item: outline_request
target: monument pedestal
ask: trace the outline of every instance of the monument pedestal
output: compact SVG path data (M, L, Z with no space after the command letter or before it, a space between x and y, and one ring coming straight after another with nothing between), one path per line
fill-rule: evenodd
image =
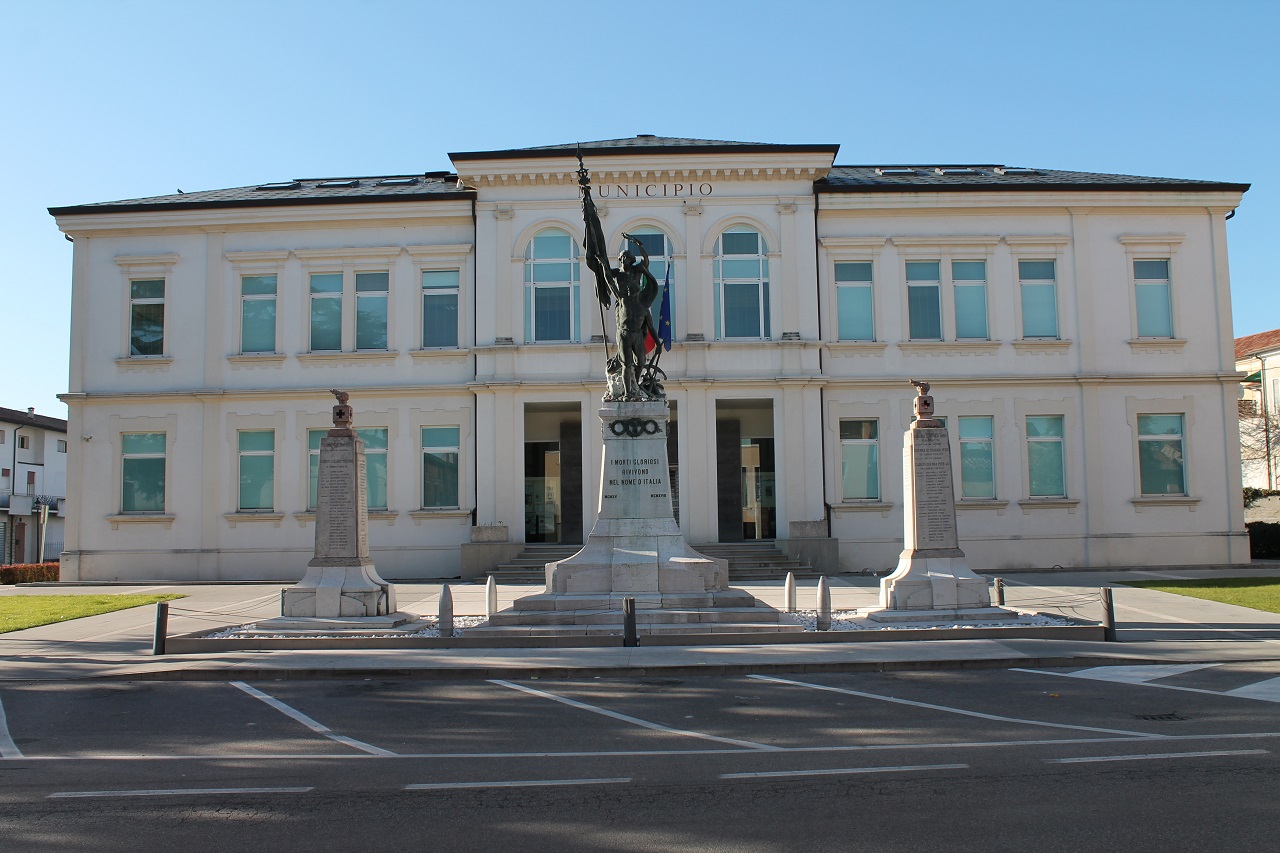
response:
M801 626L781 622L781 613L758 603L750 593L729 587L727 561L702 556L688 545L672 514L666 450L668 412L665 400L641 402L607 402L599 410L604 442L604 460L598 515L584 547L570 558L546 564L546 591L517 599L510 608L492 615L487 626L468 629L469 636L511 633L565 634L615 633L622 624L622 599L635 598L640 633L773 630L801 630Z
M868 612L869 619L881 622L935 621L941 619L963 621L1015 618L1017 613L991 606L987 580L971 570L958 544L949 438L943 423L932 418L932 397L928 399L927 416L920 416L904 436L904 547L896 570L881 581L880 609Z

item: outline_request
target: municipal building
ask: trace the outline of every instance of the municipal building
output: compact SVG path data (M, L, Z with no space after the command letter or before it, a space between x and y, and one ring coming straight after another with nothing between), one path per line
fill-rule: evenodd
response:
M928 380L951 438L960 542L975 569L1247 563L1243 513L1226 228L1248 185L981 164L836 164L839 145L745 143L642 135L580 144L608 241L621 250L624 232L640 236L670 300L675 345L661 356L673 427L667 437L676 517L693 545L769 539L833 572L891 568L903 546L902 435L911 420L912 379ZM378 572L389 579L471 576L504 547L584 541L600 496L602 441L597 420L614 317L601 311L585 261L575 145L451 153L452 172L317 178L50 209L74 247L64 579L296 580L313 552L318 441L331 422L332 388L348 390L368 457L370 540Z

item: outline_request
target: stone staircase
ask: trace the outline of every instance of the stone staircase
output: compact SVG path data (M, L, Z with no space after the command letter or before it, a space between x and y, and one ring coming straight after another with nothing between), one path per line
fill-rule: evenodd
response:
M797 580L814 579L822 576L822 572L798 558L784 555L772 541L758 540L735 543L718 543L693 546L700 552L710 557L725 559L729 565L729 579L731 584L749 583L774 580L783 580L788 572L793 572Z
M494 577L497 584L505 585L545 586L545 563L568 558L583 548L580 544L526 543L524 550L509 562L500 565L479 578L477 582L486 583L489 576Z

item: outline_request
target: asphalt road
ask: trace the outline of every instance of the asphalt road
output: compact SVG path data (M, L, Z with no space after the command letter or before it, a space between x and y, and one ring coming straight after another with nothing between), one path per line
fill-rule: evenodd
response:
M1036 851L1275 851L1280 804L1280 663L1110 668L1079 671L1000 671L467 682L381 681L6 683L0 688L0 851L407 850L488 851Z

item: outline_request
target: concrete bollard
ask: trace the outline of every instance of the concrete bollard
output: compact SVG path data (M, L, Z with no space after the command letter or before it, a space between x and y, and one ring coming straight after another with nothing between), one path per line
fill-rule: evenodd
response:
M636 613L636 601L634 597L625 597L623 601L623 647L638 647L638 637Z
M496 580L491 574L486 582L486 617L492 617L498 610L498 600Z
M816 627L818 631L829 631L831 627L832 611L830 589L826 575L819 578L816 594L817 618Z
M786 576L784 587L785 593L785 610L789 613L793 613L797 611L796 584L796 580L793 572L788 572Z
M156 606L156 614L153 641L153 655L160 656L166 655L167 623L169 606L168 602L158 602Z
M1114 606L1112 588L1103 586L1100 591L1102 606L1102 618L1101 623L1104 629L1104 640L1108 642L1118 642L1115 624Z
M454 606L450 587L444 583L441 590L439 605L439 637L452 637L454 630Z

